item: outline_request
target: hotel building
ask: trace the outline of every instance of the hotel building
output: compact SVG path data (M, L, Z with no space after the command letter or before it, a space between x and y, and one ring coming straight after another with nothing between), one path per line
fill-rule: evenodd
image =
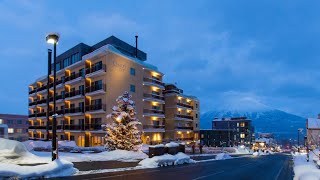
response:
M68 50L57 57L56 101L57 123L57 135L59 140L71 140L76 142L78 146L95 146L104 144L104 138L105 132L101 130L101 125L113 121L110 119L106 119L106 115L112 112L111 108L116 104L116 98L127 90L131 94L136 105L137 117L143 125L143 134L142 139L144 143L153 144L164 141L166 131L165 100L163 93L165 89L165 85L162 81L163 75L156 67L145 62L147 59L147 54L113 36L108 38L92 46L81 43ZM38 79L33 83L29 85L29 138L43 140L47 138L51 139L53 107L53 78L51 75L49 84L45 76ZM50 118L48 123L46 118L47 108L47 97L50 100L49 111ZM49 123L49 132L47 137L46 124ZM47 84L50 88L49 96L47 93Z
M196 97L183 94L183 90L178 88L173 84L166 84L165 89L163 92L165 100L165 131L166 131L165 135L165 139L174 140L191 141L198 138L199 130L200 123L199 118L200 113L199 112L200 107L199 106L199 101Z

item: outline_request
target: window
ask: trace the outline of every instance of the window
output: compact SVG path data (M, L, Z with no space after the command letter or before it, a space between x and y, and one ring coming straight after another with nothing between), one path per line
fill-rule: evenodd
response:
M198 104L196 104L196 108L198 108Z
M75 139L73 135L70 136L70 141L74 141Z
M0 124L3 124L3 119L0 119Z
M85 76L84 69L85 68L83 68L79 70L79 76L84 77Z
M22 124L22 120L17 120L17 124Z
M201 134L201 138L204 138L204 134Z
M135 85L130 85L130 90L131 92L135 92Z
M23 131L23 129L16 129L17 134L18 133L22 133Z
M198 118L198 114L196 114L196 118Z
M240 125L240 127L245 127L245 122L241 122Z
M14 129L12 128L8 128L8 133L14 133Z
M240 136L240 138L245 138L245 134L241 133Z
M59 71L60 69L60 63L57 63L56 66L56 71Z
M7 120L7 124L14 124L14 120Z
M135 76L136 72L134 68L130 68L130 74L134 76Z
M69 58L67 58L63 60L63 67L65 67L69 66Z

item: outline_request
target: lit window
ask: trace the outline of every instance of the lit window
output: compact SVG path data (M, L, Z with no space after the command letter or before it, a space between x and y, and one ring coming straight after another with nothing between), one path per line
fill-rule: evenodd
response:
M241 122L240 125L240 127L245 127L245 123L243 122Z
M14 133L14 129L12 128L8 128L8 133Z
M3 124L3 119L0 119L0 124Z
M23 129L16 129L16 132L19 133L23 133Z
M240 136L240 138L245 138L245 134L241 133Z

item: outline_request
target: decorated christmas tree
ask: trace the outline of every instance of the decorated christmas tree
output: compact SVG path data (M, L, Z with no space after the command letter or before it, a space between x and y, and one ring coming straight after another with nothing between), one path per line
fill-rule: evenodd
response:
M118 149L125 150L134 151L138 150L142 142L141 139L141 131L139 131L138 126L141 126L141 124L137 118L135 117L136 115L134 101L131 100L132 96L126 91L122 96L120 96L116 99L117 105L112 108L113 112L106 117L108 118L112 118L113 122L109 124L103 126L103 128L106 132L105 138L106 142L105 147L109 150L113 150Z

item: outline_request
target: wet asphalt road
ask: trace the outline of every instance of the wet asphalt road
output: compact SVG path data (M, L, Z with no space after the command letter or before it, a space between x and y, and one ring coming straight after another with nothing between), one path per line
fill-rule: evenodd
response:
M280 154L273 155L256 157L245 157L226 160L218 161L211 161L203 162L187 165L174 166L151 169L134 170L119 172L83 175L81 176L65 177L62 179L98 179L127 180L135 179L147 180L151 179L158 180L180 179L187 180L202 180L211 179L234 180L292 180L293 176L292 167L292 159L290 155Z

